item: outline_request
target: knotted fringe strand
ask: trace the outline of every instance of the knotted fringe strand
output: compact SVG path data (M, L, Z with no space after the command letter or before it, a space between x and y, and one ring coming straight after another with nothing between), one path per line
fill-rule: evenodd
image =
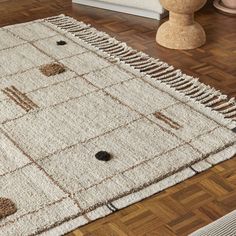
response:
M50 23L59 29L64 30L86 43L107 54L114 59L129 66L143 75L143 76L147 76L162 83L180 93L193 102L200 104L214 112L214 116L218 115L229 122L234 126L236 125L236 102L234 98L230 99L225 95L211 87L199 82L198 79L184 74L179 70L175 70L173 66L168 65L168 64L157 59L152 58L142 52L138 52L125 44L111 37L107 34L99 31L89 25L64 15L58 15L60 16L50 17L43 20Z

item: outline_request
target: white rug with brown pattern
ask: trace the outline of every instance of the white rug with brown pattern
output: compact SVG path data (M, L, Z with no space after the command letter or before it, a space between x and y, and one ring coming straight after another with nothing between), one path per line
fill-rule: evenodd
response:
M221 93L159 60L137 51L99 31L74 19L62 15L50 18L17 25L8 26L0 29L0 235L61 235L89 222L109 214L176 184L220 162L233 157L236 153L236 104L234 99L230 99Z

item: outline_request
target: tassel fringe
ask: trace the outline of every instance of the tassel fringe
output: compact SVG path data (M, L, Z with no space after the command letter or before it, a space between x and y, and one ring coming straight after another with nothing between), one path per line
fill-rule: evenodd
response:
M230 124L230 127L236 127L236 102L234 97L230 99L225 95L211 87L199 82L198 79L184 74L179 70L175 70L175 68L157 59L151 58L143 52L139 52L126 45L126 43L122 43L111 37L107 33L100 32L91 26L67 16L59 15L60 16L50 17L43 20L48 22L60 29L70 33L79 39L93 47L97 50L101 51L114 59L118 62L130 67L135 71L143 76L146 76L160 82L161 83L175 91L176 93L180 93L192 102L201 106L200 110L206 108L206 113L213 112L211 116L218 117L220 121L224 120L223 124Z

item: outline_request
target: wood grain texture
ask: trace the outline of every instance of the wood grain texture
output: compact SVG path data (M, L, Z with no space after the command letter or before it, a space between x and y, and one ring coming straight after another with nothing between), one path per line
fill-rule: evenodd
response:
M202 24L207 34L207 44L200 48L188 51L178 51L166 49L156 44L155 39L156 32L160 22L139 17L84 6L72 5L70 0L23 0L19 1L11 0L0 1L0 26L18 23L63 13L68 14L114 36L119 40L127 42L131 46L152 56L157 57L181 69L186 73L200 78L200 81L215 87L231 96L236 96L236 23L234 18L219 14L209 4L196 15L196 20ZM102 219L98 220L71 233L67 236L121 236L125 235L134 236L153 236L159 235L163 236L186 235L228 213L236 208L236 157L214 167L209 170L149 198Z

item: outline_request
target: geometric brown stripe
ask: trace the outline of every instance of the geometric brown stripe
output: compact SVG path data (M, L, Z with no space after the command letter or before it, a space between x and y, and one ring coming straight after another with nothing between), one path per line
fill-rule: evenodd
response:
M4 93L18 105L23 108L27 112L35 108L38 108L38 105L34 103L31 99L26 96L27 95L21 92L14 86L10 86L2 90Z
M224 89L232 96L236 96L235 66L233 62L234 55L231 50L235 47L232 39L236 36L231 27L225 27L223 26L233 24L234 19L218 14L213 10L206 8L198 16L201 22L205 24L206 30L210 32L208 36L210 43L206 44L203 48L182 53L170 50L160 49L152 38L156 30L152 21L144 20L147 31L142 34L143 27L136 27L138 24L138 20L131 26L129 16L117 14L112 16L112 24L108 24L104 19L111 17L111 13L108 11L96 10L84 7L76 7L75 5L77 18L83 15L83 19L93 25L102 28L106 31L116 33L117 37L124 38L136 47L161 57L169 62L178 66L181 58L181 66L187 71L195 72L200 78L202 76L204 81L210 83L220 89ZM47 9L55 15L61 11L67 11L70 0L57 0L64 3L55 7L54 1L42 1L41 6L33 3L34 2L38 3L40 1L31 0L30 6L25 4L28 0L24 1L18 1L17 4L12 1L3 1L8 3L8 8L13 14L2 12L1 17L2 23L11 21L18 22L24 21L27 15L27 21L34 17L41 18L44 13L45 5L47 5ZM87 234L98 235L101 231L101 235L106 234L122 235L121 228L122 217L132 214L136 217L133 222L137 221L138 223L136 230L140 230L138 235L149 235L152 227L148 224L147 217L140 217L138 222L137 220L138 215L137 210L133 212L129 209L141 209L141 203L127 209L124 209L117 218L117 215L110 217L111 221L106 218L98 223L86 227L83 231L84 233L77 232L73 235ZM236 206L232 204L225 204L228 194L223 197L217 199L210 197L214 204L206 204L198 209L193 209L198 217L204 219L207 223L208 216L217 218ZM231 174L235 172L236 168L233 169L231 164L226 170L222 172L226 166L225 162L211 172L215 175L216 173L236 183L236 176ZM178 214L179 212L175 204L172 209L174 213L168 208L169 202L168 200L164 208L156 211L157 220L153 223L158 226L161 217L168 221L171 213ZM144 201L145 209L155 210L160 205L157 197L149 204L148 200ZM172 235L169 231L169 227L165 225L165 230L163 230L164 225L154 229L152 234L167 235ZM209 24L209 15L214 21L216 17L221 20L220 31L211 30L213 24ZM170 191L180 191L191 182L186 181L182 187L176 186ZM128 226L125 225L123 234L128 236ZM210 174L201 174L201 179L207 179ZM26 15L30 7L35 14ZM102 15L101 20L97 21L95 17L90 16ZM225 61L218 55L226 55ZM117 27L122 27L122 30L117 31ZM132 22L137 18L130 18ZM222 47L216 47L221 43ZM202 211L208 213L202 215ZM214 39L217 34L217 40ZM165 200L167 194L165 191ZM166 218L163 217L165 212ZM209 14L202 14L207 12Z
M160 112L156 112L155 114L154 112L154 116L158 119L163 121L171 127L175 129L178 129L182 127L178 124L178 123L174 121L170 118Z
M0 221L3 217L4 218L16 212L17 210L16 206L15 205L11 200L6 198L1 198L0 196Z

